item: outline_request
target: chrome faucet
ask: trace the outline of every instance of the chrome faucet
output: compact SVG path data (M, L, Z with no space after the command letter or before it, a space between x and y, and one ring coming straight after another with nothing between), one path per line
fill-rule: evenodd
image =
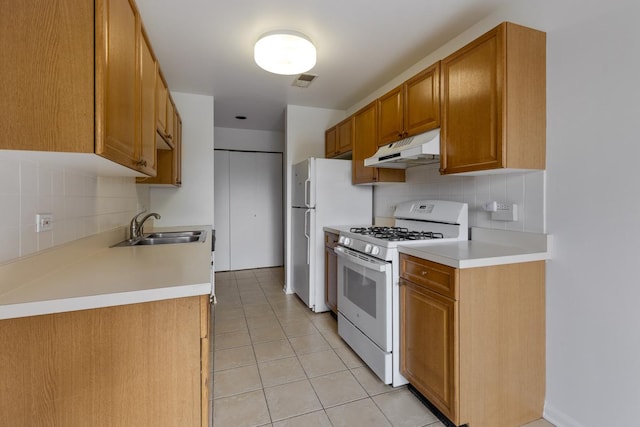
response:
M136 239L142 237L143 227L145 222L148 218L153 216L156 219L161 219L160 215L156 213L151 213L143 217L142 221L138 221L137 218L141 215L146 212L146 209L133 217L130 224L130 239Z

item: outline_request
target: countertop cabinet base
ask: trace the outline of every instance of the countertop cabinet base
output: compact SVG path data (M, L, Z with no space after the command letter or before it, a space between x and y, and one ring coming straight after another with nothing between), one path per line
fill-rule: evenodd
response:
M542 417L545 392L545 262L541 261L464 269L456 269L403 254L401 258L401 371L411 384L456 425L503 427L521 426Z
M207 295L136 304L5 320L0 321L0 364L3 373L0 387L0 410L3 420L11 420L10 425L85 426L208 426L209 326L209 299Z

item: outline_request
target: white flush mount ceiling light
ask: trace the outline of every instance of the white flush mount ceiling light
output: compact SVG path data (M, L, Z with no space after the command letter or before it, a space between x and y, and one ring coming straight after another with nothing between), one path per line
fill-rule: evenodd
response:
M303 34L293 31L274 31L262 35L255 45L254 50L254 57L255 61L259 66L267 71L277 74L286 75L293 75L305 72L314 67L316 63L316 49L310 39Z

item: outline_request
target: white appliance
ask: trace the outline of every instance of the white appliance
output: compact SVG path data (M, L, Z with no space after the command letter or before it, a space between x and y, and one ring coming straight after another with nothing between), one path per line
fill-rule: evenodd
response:
M396 227L340 227L339 245L334 249L338 257L338 331L341 336L373 371L386 383L395 386L406 384L407 380L400 374L400 337L399 260L398 246L425 245L468 239L468 206L463 203L433 200L420 200L398 204L394 213Z
M440 146L440 129L438 128L388 144L381 146L373 156L364 160L364 165L387 168L405 169L409 167L439 162Z
M368 186L351 186L351 160L310 158L293 166L292 199L292 236L291 240L292 263L292 289L313 312L329 311L325 299L324 270L324 226L359 223L370 223L372 219L372 189Z

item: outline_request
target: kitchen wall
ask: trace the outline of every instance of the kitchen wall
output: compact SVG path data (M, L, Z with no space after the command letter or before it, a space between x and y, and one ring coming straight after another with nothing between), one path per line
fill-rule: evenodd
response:
M172 92L172 97L182 118L182 186L178 188L174 187L158 187L150 186L149 202L150 210L158 213L163 217L155 222L155 226L204 225L212 225L214 220L213 178L214 112L214 98L209 96Z
M285 230L285 291L288 293L292 292L291 283L292 278L291 263L291 249L288 244L291 240L291 174L293 165L310 157L324 157L324 136L325 130L346 117L345 111L288 105L286 110L285 159L285 215L286 219Z
M349 109L353 112L417 72L506 20L547 31L547 155L546 192L539 210L546 214L546 231L553 236L553 259L547 263L547 364L545 417L559 427L625 426L638 424L640 401L640 336L637 331L640 320L637 262L640 258L638 216L640 201L636 189L640 174L636 163L640 155L636 125L639 109L640 41L640 4L634 0L616 0L605 2L598 0L513 0ZM466 195L466 179L443 182L425 170L424 177L410 177L406 192L408 198L418 193L449 195L453 185L458 198ZM386 215L389 210L385 187L376 188L376 209ZM526 206L523 228L531 227ZM525 205L531 187L525 182ZM489 188L497 178L490 177ZM476 190L476 204L481 198Z
M545 171L520 174L509 174L474 176L440 176L438 163L406 169L406 183L377 185L374 189L374 217L391 217L397 203L409 200L428 199L449 200L467 203L469 207L469 225L473 226L540 233L545 232ZM483 210L481 206L490 201L496 201L502 203L514 203L518 205L518 220L513 222L492 221L490 213Z
M52 165L46 161L31 161L0 150L0 263L31 254L87 236L128 224L140 202L134 178L128 177L102 177L89 173ZM54 218L52 231L36 233L35 217L36 213L52 213Z

